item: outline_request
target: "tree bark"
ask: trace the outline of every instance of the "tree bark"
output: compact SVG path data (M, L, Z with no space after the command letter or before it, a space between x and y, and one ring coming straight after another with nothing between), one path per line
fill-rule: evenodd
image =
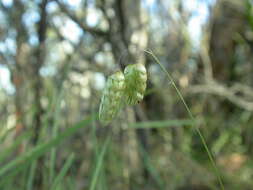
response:
M241 34L244 30L246 18L245 13L244 15L245 10L244 1L230 0L232 1L224 0L218 0L215 5L213 9L210 24L210 41L209 48L210 52L210 57L213 69L213 74L214 78L220 81L231 81L235 78L234 74L235 62L234 57L236 45L236 35Z
M34 135L32 141L32 142L35 146L38 143L41 130L42 126L42 119L43 111L41 103L41 99L43 86L42 83L42 79L39 72L43 64L44 64L46 51L45 44L46 39L47 23L47 15L46 8L48 1L49 0L43 0L40 5L40 20L38 23L38 31L37 31L39 42L38 48L35 50L35 54L36 59L34 63L32 61L33 75L33 82L34 100L34 104L36 109L34 117ZM44 161L43 157L42 157L38 159L38 161L36 171L36 175L34 184L34 188L40 190L38 189L43 189L43 177Z

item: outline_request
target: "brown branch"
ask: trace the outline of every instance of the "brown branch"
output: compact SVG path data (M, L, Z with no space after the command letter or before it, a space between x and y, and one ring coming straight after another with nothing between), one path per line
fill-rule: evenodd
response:
M106 36L109 34L105 31L101 30L97 28L93 28L88 26L84 23L73 13L62 3L58 0L55 0L59 6L62 11L70 18L85 32L89 32L91 34L96 36L97 35L102 36Z
M201 45L202 45L200 54L204 68L204 79L202 84L190 86L188 90L191 93L204 93L211 94L219 96L228 100L235 105L241 108L249 111L253 111L253 89L249 86L238 83L233 84L231 87L228 87L215 80L212 73L213 71L212 65L209 53L208 45L209 41L209 35L211 35L207 33L203 40Z
M241 108L249 111L253 111L253 102L252 93L250 98L250 96L247 96L249 92L249 87L247 87L237 84L231 87L227 87L218 83L214 81L210 81L205 84L197 85L195 85L189 88L189 92L192 93L206 93L216 95L224 98L228 100L232 103ZM238 90L240 90L241 94L238 94ZM253 92L252 88L251 90L250 88L250 92ZM246 92L245 90L246 88Z
M41 125L42 106L40 100L41 100L41 96L42 80L40 76L39 71L44 62L45 56L45 38L46 40L47 19L46 10L47 0L44 0L40 5L41 17L39 18L41 18L38 24L38 31L39 45L35 53L36 58L37 58L36 62L33 66L34 73L33 78L34 76L33 87L35 96L34 97L36 107L35 120L34 127L35 131L35 135L33 139L33 143L36 144L38 140L41 126Z
M72 41L64 37L59 30L54 24L50 24L50 28L54 30L54 31L57 35L59 39L59 40L63 40L66 41L71 44L71 45L76 51L73 53L69 54L66 56L68 61L65 62L69 63L70 61L74 56L75 55L79 53L81 55L82 55L85 60L92 62L94 62L94 64L90 64L88 68L84 69L83 68L79 68L78 64L75 64L71 66L70 70L78 73L82 73L82 75L85 71L90 70L97 72L103 72L105 71L105 67L98 64L93 60L91 59L95 56L93 54L89 55L83 55L82 48L84 42L84 38L81 38L79 42L77 44L72 42ZM99 44L101 42L96 42ZM67 58L70 56L72 58ZM104 41L102 42L103 44L104 42Z
M5 56L4 53L0 52L0 64L7 66L9 68L11 66L9 62Z
M39 45L34 54L35 54L36 60L34 64L33 65L32 64L34 73L33 74L34 81L33 82L34 100L34 104L36 108L36 111L34 115L34 135L32 139L32 143L35 145L38 143L41 130L42 126L42 121L43 109L41 103L42 92L41 91L43 86L41 77L39 71L45 61L45 45L47 26L47 15L46 8L48 1L49 0L44 0L39 4L40 10L40 20L38 24L38 30L37 32L39 41ZM43 189L43 172L44 158L42 157L38 159L38 164L36 170L36 176L34 182L34 189L39 189L37 190Z

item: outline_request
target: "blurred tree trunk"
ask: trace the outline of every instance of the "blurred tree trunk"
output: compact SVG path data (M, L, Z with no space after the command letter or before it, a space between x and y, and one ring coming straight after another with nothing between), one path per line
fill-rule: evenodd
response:
M122 69L126 65L135 63L136 61L141 62L145 64L144 56L142 51L147 48L147 33L145 25L146 20L146 16L144 12L141 8L140 0L136 1L132 0L116 0L109 4L106 0L101 0L101 5L100 7L104 13L109 24L109 32L108 37L111 44L113 53L116 63L122 58L123 65L120 65ZM113 16L110 13L109 15L107 10L113 7Z
M36 109L34 119L35 119L34 124L35 132L33 140L33 143L36 144L38 140L41 127L42 123L41 124L42 116L41 93L43 87L42 84L42 79L39 72L45 60L46 47L45 46L46 35L47 23L47 19L46 10L47 0L43 0L41 4L40 5L40 20L38 24L38 28L37 35L38 33L39 44L37 48L34 53L34 57L36 58L34 62L31 62L32 71L33 82L32 80L33 85L34 97L34 102Z
M145 64L145 58L143 50L147 48L148 37L145 23L147 18L144 12L141 7L141 0L116 0L110 5L106 0L101 0L102 4L101 8L106 16L109 24L109 40L111 44L113 53L116 63L121 65L118 66L123 70L128 64L141 63ZM140 142L140 146L146 150L144 151L148 151L148 134L147 130L138 129L140 130L136 130L137 140ZM146 120L145 110L139 110L144 108L138 105L139 111L135 110L135 115L137 120L140 121ZM148 178L148 173L144 165L142 171L144 177ZM111 6L114 12L114 16L109 15L107 9ZM128 135L129 142L134 135L130 137Z
M38 29L37 33L39 41L38 47L36 48L34 53L35 61L31 63L32 71L32 86L34 97L34 103L35 109L34 122L33 127L34 125L34 135L32 141L35 146L38 143L41 130L42 126L42 118L43 112L41 103L42 91L43 88L42 83L42 79L39 72L44 63L45 59L46 51L45 43L46 39L47 23L47 15L46 8L48 1L49 0L43 0L40 4L39 6L40 10L40 19L38 23ZM43 157L42 157L38 159L38 160L36 172L36 176L34 184L34 188L39 190L44 188L43 185L43 179L44 161Z
M28 93L27 88L27 73L26 66L27 68L27 63L26 61L29 55L29 47L26 42L27 42L28 37L26 29L21 19L25 11L25 8L22 2L18 1L17 2L12 10L10 10L9 14L9 18L12 26L16 29L17 33L16 42L16 47L15 63L14 67L11 68L12 82L15 87L15 97L16 119L16 125L15 130L16 128L15 136L19 136L25 128L25 108L26 106ZM22 150L22 146L21 144L19 152L23 151Z
M218 0L215 5L212 11L209 29L210 31L210 42L209 46L211 63L212 63L214 79L215 78L220 81L228 82L236 79L235 72L235 59L236 37L244 32L245 28L246 16L245 11L245 2L236 0Z

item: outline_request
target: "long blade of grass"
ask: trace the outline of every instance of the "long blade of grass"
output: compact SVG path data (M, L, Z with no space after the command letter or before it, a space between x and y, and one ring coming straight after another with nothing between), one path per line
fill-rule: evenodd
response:
M62 99L63 95L63 90L61 87L61 89L56 99L56 96L54 101L55 103L55 110L53 118L52 136L53 137L55 137L57 135L59 126L58 124L59 124L60 110L60 103ZM54 173L55 167L56 153L56 149L54 148L53 147L50 153L50 160L49 165L50 163L49 171L50 179L53 179L55 174Z
M18 180L14 178L17 174L21 174L19 173L21 172L29 167L30 163L24 163L26 164L21 164L14 168L16 169L12 170L12 172L10 172L4 175L4 177L1 177L0 180L0 189L5 189L5 186L11 184L13 184L12 187L16 185L12 183L17 181Z
M98 156L98 160L95 168L94 173L91 180L91 184L89 190L95 190L97 183L98 178L102 167L105 155L106 152L109 144L111 140L111 137L112 136L108 135L103 146L101 151L99 155Z
M179 97L183 103L191 120L194 122L195 122L195 120L191 112L182 95L176 85L172 77L167 71L164 66L160 63L159 59L155 56L151 50L145 50L143 51L150 55L152 56L152 57L157 63L165 73L167 76L172 85L176 91ZM194 125L197 132L207 153L211 163L213 166L217 177L220 185L221 189L224 190L224 186L222 180L220 170L219 172L218 168L215 163L213 156L208 147L206 141L199 128L198 128Z
M10 156L10 154L16 150L17 150L16 148L25 140L23 139L27 139L32 136L30 135L33 133L29 132L24 132L23 134L17 137L11 145L7 148L4 148L6 149L0 151L0 164L6 157Z
M165 188L164 182L161 178L161 176L158 171L153 165L149 155L146 151L144 147L141 144L140 147L140 152L142 156L144 159L144 164L147 169L158 186L160 190L164 190Z
M37 164L36 160L34 161L33 161L30 167L29 174L28 178L27 185L26 189L28 190L32 190L33 187L32 187L35 175L35 172Z
M20 156L7 164L1 168L0 169L0 178L2 178L6 173L14 170L15 172L15 168L20 165L30 162L36 159L48 151L53 147L59 144L63 141L67 139L66 138L72 135L79 129L83 127L88 125L92 120L90 116L89 118L78 123L72 127L68 128L64 131L60 133L49 141L38 145L30 151Z
M57 176L56 177L51 188L51 190L53 190L57 189L58 184L62 181L67 172L70 168L74 160L74 154L72 153L67 160L63 166L61 170Z
M0 126L4 126L4 127L1 128L0 133L0 144L2 144L2 143L5 139L15 128L13 127L9 129L5 130L4 131L5 126L4 124L1 124L4 122L1 122Z
M140 128L146 129L149 128L153 128L176 127L188 126L192 126L196 123L193 123L193 121L188 119L184 119L180 120L168 120L154 121L142 122L134 123L130 123L129 126L131 128L139 129Z

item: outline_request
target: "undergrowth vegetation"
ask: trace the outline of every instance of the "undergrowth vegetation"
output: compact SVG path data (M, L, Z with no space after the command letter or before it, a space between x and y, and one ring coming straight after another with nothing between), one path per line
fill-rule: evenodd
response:
M16 0L2 0L0 6L0 190L168 190L240 190L253 190L253 165L252 161L253 145L253 115L253 81L252 77L253 65L253 0L106 0Z

